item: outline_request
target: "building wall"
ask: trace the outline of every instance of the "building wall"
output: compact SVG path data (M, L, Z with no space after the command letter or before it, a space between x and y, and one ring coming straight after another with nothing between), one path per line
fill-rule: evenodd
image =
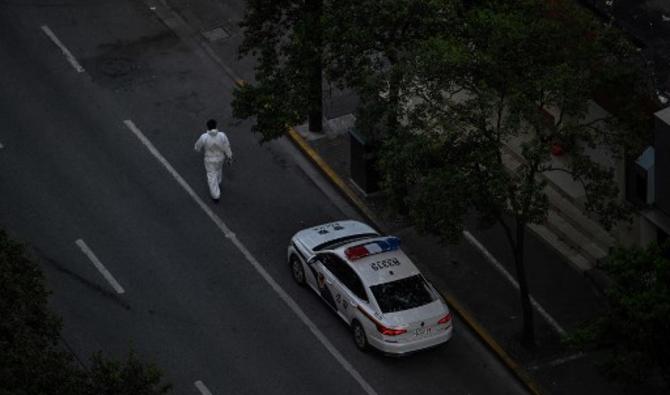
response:
M665 214L670 216L670 106L655 114L655 134L654 138L655 152L655 206Z

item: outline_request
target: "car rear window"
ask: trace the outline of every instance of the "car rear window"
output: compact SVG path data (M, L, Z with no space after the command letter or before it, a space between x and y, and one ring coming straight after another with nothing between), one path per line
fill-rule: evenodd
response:
M361 240L373 237L377 237L380 235L373 233L366 233L362 234L349 235L332 240L326 242L318 245L312 248L313 251L320 251L329 249L333 249L346 244L350 243L354 241Z
M421 275L416 275L391 282L371 286L371 290L383 313L388 313L406 310L424 305L432 302L436 299L433 293Z

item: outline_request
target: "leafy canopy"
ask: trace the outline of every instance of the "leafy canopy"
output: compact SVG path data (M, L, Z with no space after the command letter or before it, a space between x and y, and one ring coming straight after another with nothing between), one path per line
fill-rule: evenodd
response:
M469 210L476 212L488 223L508 215L523 223L542 223L547 216L548 202L543 190L547 181L539 175L555 172L566 172L585 189L586 208L596 214L607 227L629 212L619 201L613 166L593 158L594 149L611 158L621 158L623 153L638 148L644 131L633 119L639 112L593 115L592 95L614 79L627 80L639 77L635 50L609 27L603 26L582 10L565 1L508 0L504 1L485 1L464 11L461 25L421 42L407 59L405 69L413 71L408 95L415 98L405 109L406 126L402 134L387 141L381 163L386 175L386 187L397 206L405 206L421 226L448 238L459 237L465 213ZM569 153L561 163L553 159L550 152L552 143L560 143ZM519 163L513 171L506 169L512 156ZM515 154L511 147L521 147Z
M49 310L47 304L49 293L46 287L44 276L38 266L28 255L25 247L9 238L5 231L0 230L0 318L0 395L39 395L44 394L95 395L101 394L118 395L157 395L167 393L171 386L162 382L162 374L154 365L141 362L134 352L130 352L126 361L120 362L105 358L99 352L91 358L91 366L87 369L76 363L71 354L64 349L60 341L61 319Z
M605 347L611 356L604 367L613 378L629 383L637 383L647 381L655 373L659 373L666 386L670 387L670 322L668 318L670 314L670 243L665 246L666 256L658 245L652 244L646 248L634 247L628 249L620 248L613 252L602 268L607 272L613 281L613 285L607 290L608 309L606 313L589 325L571 334L567 341L582 348L595 347Z
M244 20L240 25L244 31L243 41L239 49L240 57L250 55L256 57L255 81L236 88L232 105L234 117L242 119L255 117L256 122L252 127L252 132L260 133L262 141L268 141L282 136L287 132L289 127L303 122L312 108L316 105L320 109L320 96L317 103L310 93L315 83L320 85L321 73L319 66L321 57L320 38L321 21L319 16L322 0L248 0Z

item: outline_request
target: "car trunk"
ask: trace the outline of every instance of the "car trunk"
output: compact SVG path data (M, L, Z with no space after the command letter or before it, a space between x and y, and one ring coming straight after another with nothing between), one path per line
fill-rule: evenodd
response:
M385 322L389 327L396 328L404 328L408 331L401 335L387 337L400 342L404 342L425 337L429 337L439 333L439 328L438 321L448 313L448 310L439 299L422 306L407 310L391 313L384 314Z

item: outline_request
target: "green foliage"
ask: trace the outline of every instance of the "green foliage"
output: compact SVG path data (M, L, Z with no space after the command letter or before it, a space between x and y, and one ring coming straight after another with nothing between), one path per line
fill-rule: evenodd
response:
M355 87L365 83L368 78L391 72L391 68L419 42L450 28L457 2L448 0L427 0L423 1L403 0L338 0L324 10L324 32L330 75L332 79L350 87Z
M526 224L545 222L548 211L548 199L544 192L547 180L541 176L556 172L565 173L582 186L586 197L585 205L607 228L630 215L630 207L620 199L612 165L591 156L597 147L599 157L608 157L615 163L642 146L649 132L638 120L645 117L637 108L592 119L592 97L604 87L611 87L612 78L625 78L628 86L635 85L641 87L627 92L627 101L636 102L645 92L635 49L610 27L601 25L596 19L570 1L512 0L481 1L462 11L460 21L448 29L416 42L403 57L404 96L414 98L404 105L404 130L401 138L391 138L384 141L380 166L385 177L384 188L397 208L410 214L411 219L423 229L450 239L460 236L467 215L478 215L484 225L497 222L502 225L514 254L519 283L525 284L523 251ZM524 340L531 342L532 309L524 303ZM550 152L552 143L559 143L570 152L560 161L555 161ZM522 302L528 300L522 285ZM519 165L508 169L512 162L512 158Z
M586 208L596 214L607 227L629 214L629 208L620 202L613 169L591 158L593 148L615 159L620 159L624 153L639 148L648 132L634 122L626 122L629 118L640 117L640 113L608 115L595 119L587 119L593 93L625 69L629 79L640 75L633 66L635 54L630 45L609 28L600 25L583 11L563 1L548 3L538 0L486 1L464 12L462 24L441 35L436 35L417 44L405 69L413 71L407 93L417 98L407 109L408 139L426 139L422 146L430 149L413 155L442 158L429 162L409 180L409 189L421 190L424 180L430 178L431 188L439 190L431 166L438 172L453 179L443 179L444 197L465 198L460 182L470 175L471 209L488 218L499 218L503 213L524 223L542 223L547 215L547 199L543 192L544 181L539 175L564 171L583 186L587 199ZM425 200L413 200L413 194L406 194L407 184L397 188L396 169L389 169L394 157L403 157L407 141L387 140L382 167L390 173L385 186L392 195L398 192L406 196L405 203L416 213ZM520 146L521 164L514 172L504 171L504 154L508 146ZM555 162L550 155L551 144L556 142L571 150L562 163ZM453 152L469 152L454 157ZM453 220L455 229L462 225Z
M49 311L47 305L48 292L46 289L44 276L35 263L29 259L24 246L11 240L5 232L0 230L0 318L0 390L1 395L20 395L49 394L58 389L65 393L73 393L82 378L69 355L57 346L61 324L59 318Z
M293 89L282 76L278 75L265 79L262 85L245 85L236 89L233 93L234 97L232 104L233 115L237 118L244 119L256 116L256 122L252 127L252 132L260 134L262 143L281 137L288 131L288 127L304 121L304 115L295 110L296 104L290 102L288 96L297 92L289 93Z
M11 345L17 340L14 336L21 334L34 337L36 341L56 337L60 327L60 322L47 308L47 299L49 294L46 289L44 276L37 266L27 256L24 246L11 240L4 231L0 231L0 264L2 268L0 272L0 287L3 296L0 300L0 312L3 318L0 322L0 331L3 335L2 341L6 341L5 345ZM14 329L21 329L19 332Z
M155 365L143 363L131 349L126 360L122 362L104 358L101 353L96 353L92 356L87 389L87 394L114 395L154 395L165 394L169 392L171 385L162 383L162 373Z
M611 353L605 368L613 378L629 383L643 382L658 372L670 389L670 319L670 259L663 256L658 245L654 244L646 248L633 247L628 249L620 248L613 253L602 267L610 276L614 284L606 293L608 304L607 312L589 325L573 333L566 339L568 343L584 349L592 347L605 348ZM670 249L669 243L665 251Z
M310 129L316 126L311 123L317 122L316 128L320 131L321 107L321 14L322 0L308 0L304 1L290 0L248 0L245 16L241 24L244 31L243 42L239 49L240 56L256 56L255 81L236 88L233 103L233 115L237 118L243 119L255 117L256 123L253 127L253 131L261 134L261 141L268 141L284 135L290 127L302 122L310 115Z
M402 59L417 42L451 27L456 0L433 0L421 1L399 0L368 1L286 0L280 1L262 0L248 0L245 17L241 25L244 30L244 40L240 48L240 55L251 55L257 58L255 81L250 85L236 89L233 111L235 118L257 117L252 131L261 133L263 142L282 136L291 126L304 121L309 114L310 129L317 113L321 117L321 71L325 68L329 80L340 87L355 90L362 99L358 127L362 133L375 137L375 129L395 131L400 113L405 75ZM387 97L380 99L379 92L387 92Z
M99 353L93 356L91 370L85 369L75 362L71 354L63 349L60 340L61 320L47 308L48 293L44 277L38 266L28 255L24 246L10 239L4 231L0 231L0 395L37 395L64 394L68 395L129 394L150 395L167 393L171 386L161 383L161 373L154 365L142 363L132 351L124 363L104 359Z
M408 206L410 216L421 229L439 235L450 242L460 238L466 216L473 207L480 208L482 213L489 213L496 197L504 193L506 184L500 182L509 176L495 161L496 155L495 146L489 146L487 151L484 143L475 135L468 141L463 141L459 144L452 144L449 138L438 133L427 132L414 134L404 132L395 138L386 140L381 155L380 166L384 169L387 183L393 184L393 188L387 188L389 196L397 209L402 210L403 206ZM479 188L479 184L488 181L489 190L484 191ZM473 182L473 178L478 178L477 182ZM501 190L495 191L497 185Z
M427 0L423 1L403 0L369 0L365 1L347 0L337 0L324 10L324 28L325 62L329 79L340 86L345 86L356 91L362 100L357 115L357 126L360 132L376 140L397 132L402 114L402 105L410 99L405 90L411 76L405 68L405 58L418 43L436 34L451 29L459 2L454 0Z

